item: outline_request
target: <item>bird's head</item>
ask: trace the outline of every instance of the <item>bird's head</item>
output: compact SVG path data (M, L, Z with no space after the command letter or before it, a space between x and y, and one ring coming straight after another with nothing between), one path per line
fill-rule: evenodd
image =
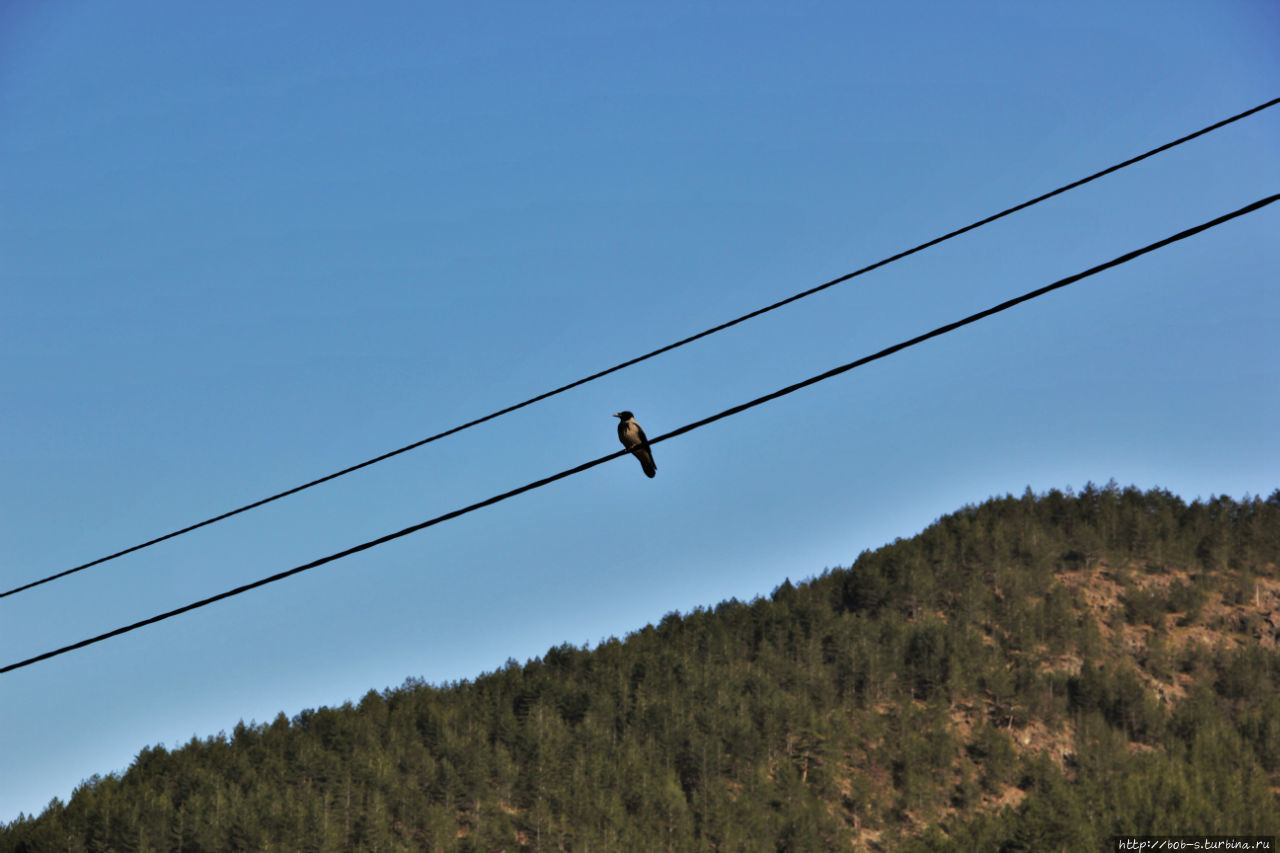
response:
M624 421L633 419L633 413L624 410L624 411L618 413L614 413L613 416L619 418Z

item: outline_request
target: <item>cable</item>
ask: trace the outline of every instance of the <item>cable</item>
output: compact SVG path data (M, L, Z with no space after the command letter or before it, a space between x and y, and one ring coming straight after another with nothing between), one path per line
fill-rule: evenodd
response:
M1280 194L1276 194L1103 263L879 351L721 412L686 425L649 440L650 445L676 437L786 395L983 319L1088 277L1266 206L1280 200ZM79 642L0 668L2 674L127 633L363 551L579 473L630 453L625 448L506 492L313 561Z
M857 277L1000 219L1134 164L1280 103L1280 98L1276 98L1068 184L852 272L695 334L518 403L338 471L210 518L91 561L0 593L3 598L70 575L215 523L324 483L497 418L683 346Z

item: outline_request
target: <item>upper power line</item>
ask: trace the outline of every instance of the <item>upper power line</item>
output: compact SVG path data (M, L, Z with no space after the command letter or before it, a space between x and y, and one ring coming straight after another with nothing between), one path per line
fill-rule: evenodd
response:
M918 245L776 302L582 378L378 456L113 553L1 592L3 598L73 574L210 525L354 472L565 392L767 313L966 233L1137 163L1280 103L1280 98L1275 98L1140 154Z
M1280 194L1274 194L1238 209L1092 267L899 343L676 429L649 440L649 444L655 444L681 435L763 404L978 321L1086 278L1264 207L1280 200ZM160 614L0 668L0 675L142 628L369 549L579 473L631 452L625 448L607 455L378 538Z

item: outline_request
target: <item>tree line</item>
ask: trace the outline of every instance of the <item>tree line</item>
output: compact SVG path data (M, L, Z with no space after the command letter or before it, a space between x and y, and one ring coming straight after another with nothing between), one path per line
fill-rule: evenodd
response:
M1110 485L998 498L948 514L911 539L898 540L801 584L783 583L768 597L669 614L656 624L589 649L565 645L464 682L433 686L414 679L336 708L321 707L167 748L144 748L126 771L85 780L69 798L0 828L0 851L383 851L976 849L1025 850L1085 849L1114 834L1280 834L1280 661L1261 595L1280 575L1280 489L1269 497L1186 502L1164 491ZM1105 581L1122 592L1105 613L1088 599Z

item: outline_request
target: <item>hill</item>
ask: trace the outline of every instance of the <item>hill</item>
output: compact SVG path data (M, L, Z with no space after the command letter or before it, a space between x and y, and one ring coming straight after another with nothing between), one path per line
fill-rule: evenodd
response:
M588 650L565 645L467 682L435 687L414 680L338 708L318 708L167 749L144 748L126 772L84 781L69 800L0 828L0 851L431 850L1091 850L1111 834L1280 834L1280 496L1186 503L1170 493L1108 487L994 499L944 517L910 540L897 541L801 585L784 582L769 598L668 615L655 625Z

